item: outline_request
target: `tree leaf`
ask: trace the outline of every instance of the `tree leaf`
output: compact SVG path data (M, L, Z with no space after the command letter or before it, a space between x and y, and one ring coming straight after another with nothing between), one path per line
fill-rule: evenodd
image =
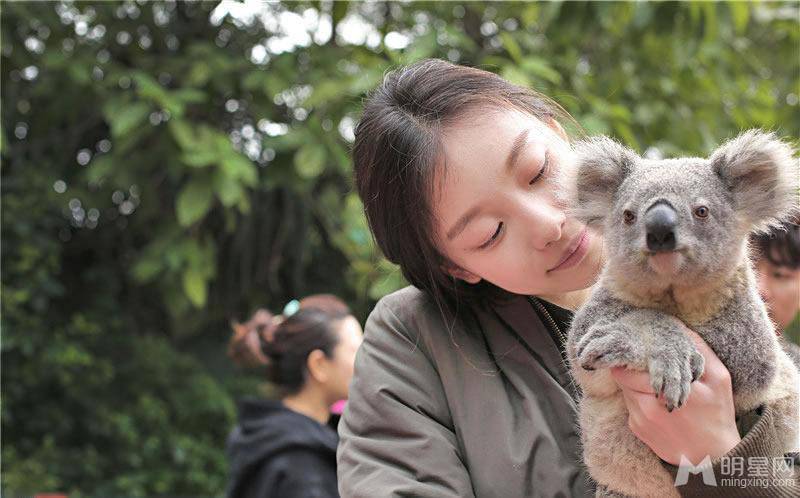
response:
M252 187L257 183L258 175L255 165L247 158L237 153L234 153L227 156L222 162L222 166L227 176L234 180L238 180L243 184Z
M726 3L730 11L733 20L736 33L741 35L746 31L749 20L751 6L746 2L730 1Z
M214 190L222 203L226 207L230 207L236 205L239 201L244 193L240 182L228 175L224 170L220 169L214 174Z
M141 283L151 282L163 269L163 265L160 260L150 257L143 257L133 266L132 273L135 280Z
M151 111L150 105L144 102L134 102L123 107L115 114L109 116L112 133L113 137L122 137L145 122ZM145 125L149 126L149 122Z
M95 183L112 173L114 169L115 163L119 163L108 154L104 155L101 155L92 159L86 171L87 180L90 182Z
M202 271L194 266L190 266L184 271L182 280L184 292L192 304L197 308L199 308L205 305L207 297L207 284Z
M186 149L191 149L197 142L197 132L189 122L176 118L170 120L168 127L173 137L181 148Z
M315 178L323 171L327 156L325 148L320 144L312 142L302 146L295 154L294 159L295 168L299 175L304 178Z
M207 99L207 95L202 91L198 89L194 88L184 88L171 92L172 97L184 103L204 103Z
M176 213L178 221L182 226L188 226L203 218L210 208L213 198L213 193L210 182L206 176L199 178L193 178L181 191L178 195L176 202Z
M333 19L334 25L338 24L346 15L348 11L350 2L348 1L337 1L333 3Z
M182 162L188 166L195 168L203 168L217 163L219 159L216 151L199 148L189 151L183 155L181 157Z
M504 47L508 52L511 57L515 63L520 64L522 61L522 51L519 45L511 33L503 30L500 34L500 38Z
M438 47L435 30L431 30L431 32L415 39L405 50L402 57L403 63L411 63L431 56Z
M531 74L554 84L559 84L562 80L561 74L550 66L550 65L544 58L538 57L526 57L521 64L520 68Z

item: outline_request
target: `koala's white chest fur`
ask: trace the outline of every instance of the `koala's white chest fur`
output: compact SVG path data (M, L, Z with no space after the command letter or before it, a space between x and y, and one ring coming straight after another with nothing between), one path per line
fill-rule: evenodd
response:
M610 290L614 297L635 307L657 309L677 317L691 328L702 326L715 317L734 299L736 293L743 292L755 285L755 280L751 269L745 260L740 262L735 271L727 278L704 282L701 286L694 283L686 285L679 283L671 283L667 286L644 289L610 271L605 272L599 284Z

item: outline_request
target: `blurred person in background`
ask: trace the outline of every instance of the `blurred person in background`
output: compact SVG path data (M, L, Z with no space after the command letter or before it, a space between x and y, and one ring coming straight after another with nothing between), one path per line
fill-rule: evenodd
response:
M235 323L228 354L239 366L262 369L268 381L280 389L282 399L246 398L240 402L238 424L228 437L227 450L231 465L227 496L231 498L296 497L338 497L336 475L336 450L339 436L328 424L332 405L347 397L356 351L361 343L362 331L360 324L343 302L332 295L314 295L299 301L290 301L280 316L263 309L259 310L244 324Z
M756 235L751 238L760 294L776 327L776 332L784 338L784 347L799 366L800 364L800 347L797 342L800 338L800 321L798 315L800 311L800 230L799 219L795 218L792 222L785 223L782 227L765 234Z

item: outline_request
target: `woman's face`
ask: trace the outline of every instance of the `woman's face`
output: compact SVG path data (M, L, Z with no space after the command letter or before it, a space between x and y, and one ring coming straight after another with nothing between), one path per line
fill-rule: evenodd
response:
M353 376L355 356L358 349L361 344L363 332L358 320L352 316L348 316L340 321L337 325L337 333L340 339L333 351L329 366L330 380L328 387L330 393L331 403L348 397L349 385Z
M555 121L547 124L529 115L510 108L468 113L445 131L443 138L443 164L439 165L436 181L438 189L433 198L434 226L438 249L454 264L443 269L454 276L474 284L483 279L513 293L545 296L586 288L595 281L602 263L602 240L577 221L566 217L564 206L556 197L554 180L558 169L568 162L571 153L564 132Z
M760 293L767 306L770 315L780 330L785 330L800 310L800 269L793 269L789 267L773 265L767 258L759 258L756 265Z

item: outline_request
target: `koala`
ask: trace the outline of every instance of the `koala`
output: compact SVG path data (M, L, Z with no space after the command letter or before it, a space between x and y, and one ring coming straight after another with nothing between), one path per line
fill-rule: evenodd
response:
M736 414L747 412L764 403L775 403L785 452L798 450L798 404L800 377L796 367L783 350L759 296L749 258L747 242L750 232L766 230L798 210L798 171L792 148L771 134L751 129L719 147L709 158L645 159L608 137L595 137L575 144L574 168L566 168L562 192L573 216L604 236L606 263L588 301L576 312L568 335L567 350L571 371L583 393L578 410L586 468L599 485L597 496L667 497L680 495L657 456L629 430L627 408L618 387L610 375L610 367L620 366L648 372L655 392L662 394L668 411L680 409L690 394L692 383L704 373L704 359L682 328L694 329L714 351L730 373Z

